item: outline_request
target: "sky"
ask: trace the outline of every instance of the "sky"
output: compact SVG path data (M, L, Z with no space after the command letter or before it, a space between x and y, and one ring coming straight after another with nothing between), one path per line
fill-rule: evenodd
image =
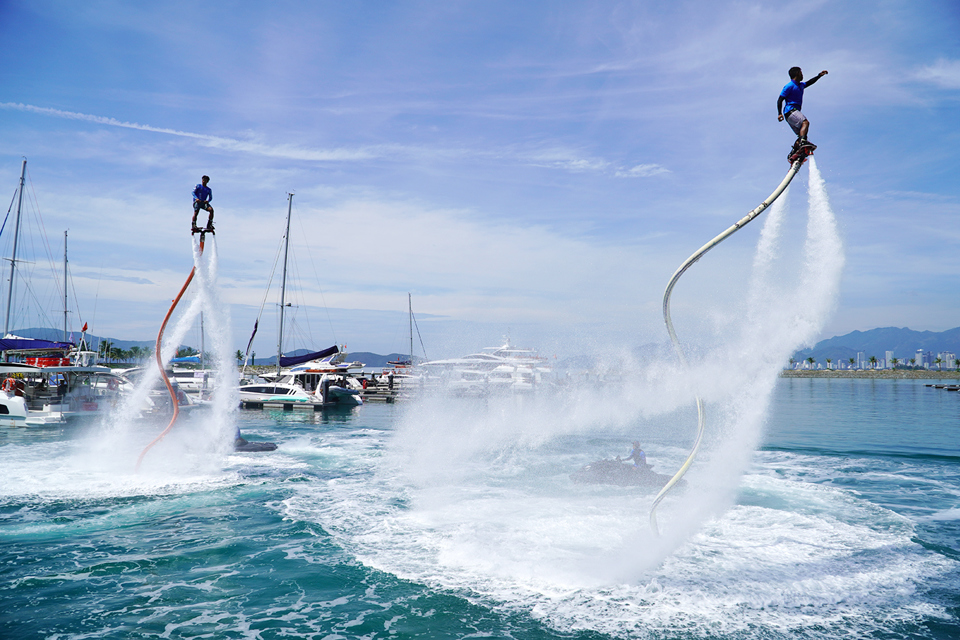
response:
M230 310L232 343L243 350L263 304L254 350L263 355L277 352L278 267L289 193L293 191L288 319L284 350L346 344L349 351L408 352L408 292L418 323L415 353L433 358L461 355L503 340L564 356L663 341L662 294L668 279L687 256L761 202L783 178L794 135L776 116L776 101L791 66L800 66L808 79L823 69L830 73L805 92L803 110L844 240L846 263L839 300L822 338L886 325L938 331L958 326L960 211L960 5L955 0L744 2L312 2L0 2L0 195L15 193L24 156L28 159L20 271L31 280L15 289L11 327L63 326L62 259L68 229L68 328L122 340L151 340L192 264L189 224L193 188L203 173L212 177L221 298ZM742 300L760 226L744 228L689 271L672 296L673 321L686 332L707 331ZM805 217L806 168L789 193L797 256ZM0 235L2 256L10 257L12 232Z

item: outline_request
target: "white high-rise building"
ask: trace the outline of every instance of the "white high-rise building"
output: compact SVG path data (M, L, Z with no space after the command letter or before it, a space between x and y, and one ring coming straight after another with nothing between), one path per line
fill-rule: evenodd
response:
M893 367L894 351L885 351L885 365L888 369Z

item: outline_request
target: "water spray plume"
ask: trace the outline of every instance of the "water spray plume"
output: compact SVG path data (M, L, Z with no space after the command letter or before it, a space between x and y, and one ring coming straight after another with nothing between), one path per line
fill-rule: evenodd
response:
M683 367L687 369L688 363L673 326L670 314L670 297L673 289L680 277L707 252L757 217L773 203L787 188L802 166L804 159L794 161L781 183L768 198L742 218L691 255L675 272L668 283L663 297L663 317L674 348ZM653 531L659 535L656 513L657 507L666 495L679 481L691 466L700 448L704 434L705 418L703 401L698 392L696 399L698 428L694 444L689 455L680 468L661 490L655 498L650 510L650 524Z
M150 449L158 443L171 431L179 416L179 399L164 369L164 360L161 349L162 338L168 321L194 278L196 271L196 263L195 263L179 293L173 301L161 325L157 338L155 351L158 368L161 376L171 398L173 413L170 421L166 428L151 442L143 449L136 463L135 470L139 471L143 458ZM205 242L205 233L201 233L197 261L202 256Z

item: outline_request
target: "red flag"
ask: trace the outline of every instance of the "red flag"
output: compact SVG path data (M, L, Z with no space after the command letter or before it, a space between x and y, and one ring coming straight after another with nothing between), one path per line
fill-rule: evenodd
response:
M88 328L88 323L87 325L86 321L82 328L82 332L86 332Z

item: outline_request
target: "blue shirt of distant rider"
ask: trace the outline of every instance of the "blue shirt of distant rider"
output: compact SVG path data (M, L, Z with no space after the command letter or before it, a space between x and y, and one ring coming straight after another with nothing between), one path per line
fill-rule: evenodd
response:
M194 199L203 202L212 202L212 189L206 185L205 180L204 183L197 184L193 192Z
M632 460L634 463L634 467L646 467L647 465L646 456L639 444L639 442L634 442L632 450L628 457L624 459L624 462Z

